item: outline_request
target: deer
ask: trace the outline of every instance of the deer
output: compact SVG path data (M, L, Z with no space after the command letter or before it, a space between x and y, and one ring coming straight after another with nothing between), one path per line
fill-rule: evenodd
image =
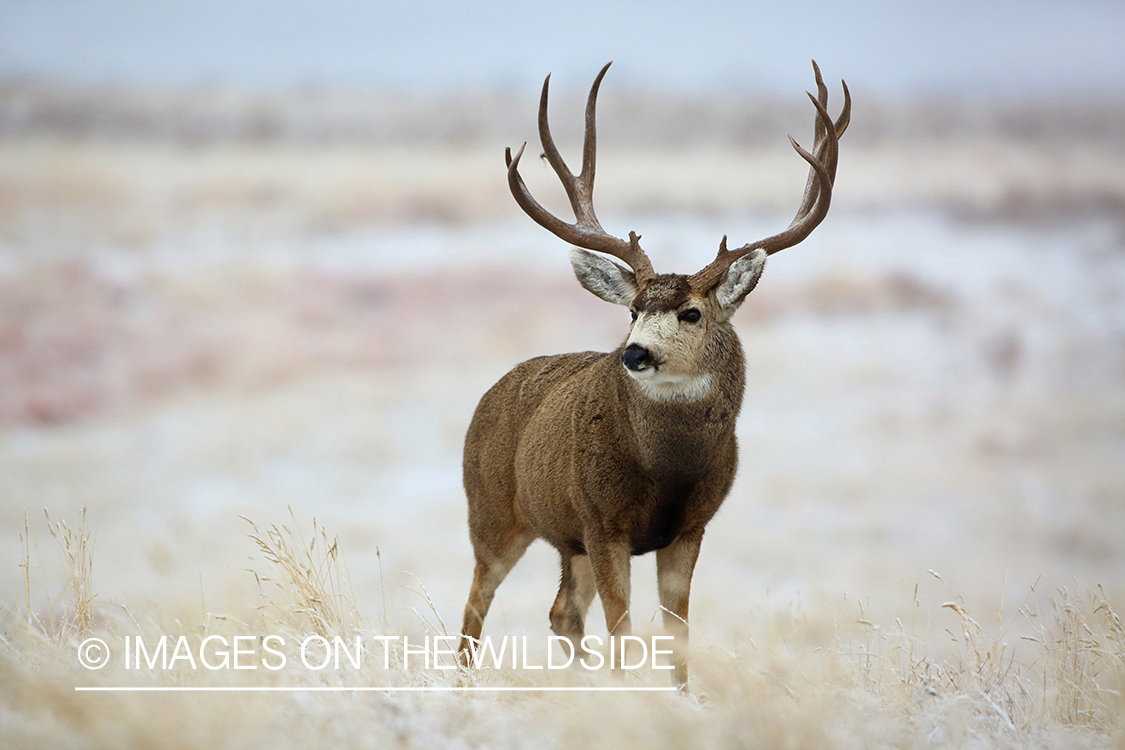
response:
M551 136L548 120L549 74L541 90L537 124L544 155L561 182L576 218L571 224L546 211L530 193L518 170L526 142L515 155L506 147L507 183L517 204L531 219L571 246L570 262L581 286L604 301L629 308L632 319L626 339L612 352L579 352L536 357L515 366L483 395L472 417L464 443L463 478L475 564L470 593L464 610L459 647L462 665L469 666L496 590L534 539L544 539L560 553L560 587L549 614L551 631L576 646L583 639L586 614L595 593L600 597L610 638L630 634L630 558L655 551L659 597L665 631L672 636L671 663L675 685L686 692L689 594L704 531L731 489L739 459L735 431L745 385L745 356L730 319L761 278L767 256L802 242L824 219L829 209L838 160L838 141L850 122L851 96L843 80L844 104L835 122L828 113L828 91L813 60L818 96L807 93L816 111L814 145L808 152L789 135L790 144L810 167L802 199L794 219L784 231L730 251L724 235L715 258L695 274L657 274L633 231L626 240L606 233L594 213L593 194L597 145L595 115L599 87L612 61L597 74L587 98L581 172L575 176L566 165Z

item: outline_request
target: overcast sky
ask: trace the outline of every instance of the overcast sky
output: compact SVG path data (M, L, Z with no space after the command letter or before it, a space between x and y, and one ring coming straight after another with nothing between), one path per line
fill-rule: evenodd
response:
M427 90L533 88L552 70L558 87L583 89L604 61L615 59L615 84L674 90L790 90L809 86L808 58L816 57L828 75L875 94L898 95L913 92L1016 96L1066 94L1125 96L1125 3L1120 0L947 0L943 2L896 0L857 2L811 0L776 3L698 0L687 3L596 0L564 0L540 4L519 0L439 0L428 2L337 0L0 0L0 77L32 76L74 82L108 82L168 86L222 85L269 88L302 85L353 85Z

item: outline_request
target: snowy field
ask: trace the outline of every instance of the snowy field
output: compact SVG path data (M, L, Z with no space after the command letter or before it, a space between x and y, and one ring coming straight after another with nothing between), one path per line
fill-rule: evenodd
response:
M501 125L419 134L400 124L371 137L301 131L303 105L275 97L251 112L213 97L187 104L119 93L89 123L73 119L75 91L6 88L0 170L0 744L13 747L296 747L330 740L347 747L793 747L1120 747L1125 741L1125 635L1117 616L1125 607L1125 154L1108 109L1037 106L1038 129L1017 111L948 104L871 110L844 138L833 212L809 240L770 259L761 283L734 320L748 358L738 481L706 539L692 590L693 694L633 693L75 693L74 686L666 686L659 671L613 679L502 668L459 674L381 664L327 671L126 670L119 657L127 636L385 635L455 633L473 571L460 478L460 445L478 397L509 368L532 355L614 347L627 334L628 314L585 293L571 276L565 247L517 211L504 186L501 151L535 132L523 102L493 102ZM805 172L783 137L806 133L808 113L796 108L756 124L740 147L719 103L665 101L633 141L626 108L608 109L599 165L599 213L611 233L641 232L658 271L694 272L711 258L723 233L738 245L783 228L798 200ZM537 543L500 589L484 632L545 642L558 573L555 552ZM654 566L649 556L633 561L633 619L641 633L658 632ZM375 100L341 114L325 99L310 104L368 133L382 110ZM77 665L78 642L102 637L116 658L98 672ZM544 167L528 163L532 191L561 213L560 193ZM194 134L177 130L176 107L204 113ZM387 108L430 120L434 101ZM565 153L574 153L573 131L558 125ZM589 630L605 633L596 603ZM447 104L462 117L475 103Z

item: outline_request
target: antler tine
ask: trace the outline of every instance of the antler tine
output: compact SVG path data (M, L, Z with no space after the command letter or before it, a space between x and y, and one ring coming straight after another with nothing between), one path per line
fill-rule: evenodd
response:
M811 60L814 71L814 76L818 94L817 99L822 108L827 109L828 103L828 91L826 86L823 81L820 69L815 60ZM814 143L820 143L826 133L826 129L821 119L817 118L815 122L814 139Z
M829 187L834 180L838 158L838 142L835 136L835 127L826 108L827 94L822 82L818 80L818 86L821 96L816 98L806 92L817 111L817 117L815 121L815 138L812 153L816 155L817 161L825 165L829 175ZM810 167L801 204L790 226L802 220L816 205L820 192L820 181L817 169ZM826 137L829 131L833 131L834 137Z
M585 114L585 128L583 146L583 158L579 181L591 201L590 207L592 212L592 199L595 173L597 140L596 133L596 107L597 97L602 80L612 63L610 60L601 70L595 79L588 96Z
M538 127L544 154L564 187L576 219L575 224L568 224L546 211L531 195L518 172L518 164L523 152L522 147L513 160L509 148L505 151L509 185L515 199L522 209L535 221L563 240L580 247L612 255L627 263L641 280L655 275L650 261L639 245L640 236L631 231L628 241L610 235L601 227L593 208L593 193L596 159L596 100L601 82L612 62L602 67L591 88L587 102L582 168L580 174L575 176L566 165L551 136L548 118L549 74L545 79L542 90L538 118Z
M794 218L794 222L802 218L811 208L819 193L819 186L815 169L810 169L806 183L801 204ZM822 109L826 110L828 105L828 92L823 80L821 72L815 60L812 61L817 91L817 101ZM814 144L813 151L820 159L820 148L825 142L826 128L823 118L819 116L814 120Z
M735 250L727 250L725 236L715 260L688 280L694 289L705 292L717 283L733 262L757 249L764 249L768 255L802 242L823 220L829 209L838 160L838 140L850 122L851 100L847 84L841 81L845 100L839 117L833 122L827 110L828 96L819 68L814 59L813 64L818 96L807 95L817 111L814 128L814 145L811 153L805 150L790 136L790 143L797 152L811 167L800 206L792 222L784 231L759 241L745 245Z
M830 119L826 119L828 100L828 92L817 64L814 59L812 63L814 70L818 93L814 106L818 105L818 116L815 121L814 146L813 151L821 162L825 163L833 183L836 172L838 152L837 143L850 122L850 110L851 106L850 93L845 82L841 80L845 101L840 115L833 124ZM819 192L819 184L815 169L810 169L801 205L793 221L798 221L806 215L815 203ZM835 140L825 139L829 127L835 132ZM826 160L826 151L831 143L832 157Z
M592 202L596 162L596 101L601 82L612 62L601 69L592 86L588 96L585 114L585 129L581 172L577 177L571 173L556 146L550 131L548 114L549 74L545 79L541 94L538 122L540 137L546 157L562 183L574 210L579 224L586 223L598 225Z
M843 135L850 123L851 103L850 93L845 81L841 78L841 84L845 99L845 102L840 115L835 122L834 127L837 139Z
M541 143L545 156L562 183L579 223L583 223L583 219L589 220L589 217L578 214L582 204L578 186L573 175L565 163L554 142L550 130L548 115L548 105L550 74L547 74L543 84L538 113L538 129Z

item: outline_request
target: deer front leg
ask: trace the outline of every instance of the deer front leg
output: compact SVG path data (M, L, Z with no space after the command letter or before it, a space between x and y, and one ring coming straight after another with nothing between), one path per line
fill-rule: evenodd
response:
M657 551L657 568L659 596L663 612L663 619L666 633L674 636L673 651L674 679L677 686L682 690L686 690L687 677L688 613L691 578L698 557L703 533L701 529L680 536L667 547Z
M590 535L586 540L586 547L593 573L594 582L605 613L607 629L611 638L631 635L631 624L629 611L631 550L625 543L603 537ZM623 660L619 655L618 664Z
M569 638L576 650L584 633L584 620L595 591L595 587L592 569L588 556L563 553L561 559L561 581L558 594L550 613L551 629L556 635Z
M570 640L570 654L578 654L584 633L584 621L595 590L592 568L587 555L575 555L564 552L561 555L561 580L558 594L550 612L551 629L554 634Z

